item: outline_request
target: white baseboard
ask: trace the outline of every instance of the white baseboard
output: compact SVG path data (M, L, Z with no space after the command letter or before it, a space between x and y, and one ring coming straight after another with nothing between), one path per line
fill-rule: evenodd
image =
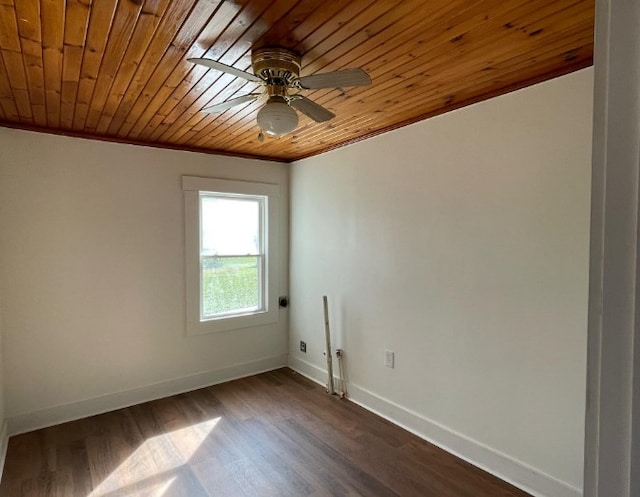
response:
M113 393L76 402L12 416L7 419L7 432L10 436L106 412L161 398L260 373L287 366L287 354L280 355L216 370L207 371L144 386L125 391Z
M0 479L1 481L4 468L8 446L8 441L9 437L8 432L8 425L7 420L3 420L0 430Z
M409 431L414 434L472 464L537 497L582 497L582 491L509 456L454 431L411 410L397 404L355 384L349 383L347 387L349 400ZM289 367L312 380L325 386L327 379L327 374L325 370L310 363L294 357L289 357Z

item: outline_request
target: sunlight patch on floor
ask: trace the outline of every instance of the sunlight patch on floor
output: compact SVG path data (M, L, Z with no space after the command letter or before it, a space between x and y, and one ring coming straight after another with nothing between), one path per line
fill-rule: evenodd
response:
M119 466L92 491L87 497L113 497L117 496L138 497L163 497L176 479L179 468L187 463L204 441L211 433L221 417L213 419L164 434L148 439L139 447Z
M118 495L118 497L168 497L172 494L167 493L177 478L175 475L159 483L152 483L145 488L132 488L127 491L119 490L114 495Z

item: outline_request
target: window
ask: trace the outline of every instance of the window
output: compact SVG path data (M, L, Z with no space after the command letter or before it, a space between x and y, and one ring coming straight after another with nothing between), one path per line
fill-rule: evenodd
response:
M185 204L187 299L187 334L197 334L241 328L274 322L278 320L277 299L277 280L276 262L277 220L279 189L277 185L184 176L183 181Z
M204 320L227 316L240 315L264 310L264 264L265 260L263 228L264 222L264 206L267 200L264 196L235 195L206 192L200 192L200 273L201 295L200 318Z

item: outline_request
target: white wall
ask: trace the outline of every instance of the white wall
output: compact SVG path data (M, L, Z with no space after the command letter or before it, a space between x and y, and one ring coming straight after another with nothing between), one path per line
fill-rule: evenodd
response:
M286 364L287 342L287 311L281 311L278 324L200 336L185 336L184 208L181 175L191 175L278 183L282 188L279 274L281 295L287 294L288 200L288 165L283 164L85 140L0 128L0 283L2 291L6 406L11 432L20 431L99 411Z
M484 467L534 491L545 495L579 495L582 482L586 355L590 169L593 71L588 69L443 115L325 154L294 163L291 175L291 273L290 365L318 379L325 368L321 295L328 294L336 346L343 347L352 397ZM383 367L383 349L395 351L396 369ZM298 352L298 341L307 341L307 355Z

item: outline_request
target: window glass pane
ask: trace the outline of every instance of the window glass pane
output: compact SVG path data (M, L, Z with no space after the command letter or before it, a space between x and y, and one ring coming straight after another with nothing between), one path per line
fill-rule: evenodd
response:
M202 260L202 318L210 318L222 314L233 312L240 313L258 310L261 306L260 297L260 257L250 256L248 257L240 257L206 258Z
M226 198L218 196L210 196L202 195L201 200L201 255L255 255L260 253L260 199L246 199Z

